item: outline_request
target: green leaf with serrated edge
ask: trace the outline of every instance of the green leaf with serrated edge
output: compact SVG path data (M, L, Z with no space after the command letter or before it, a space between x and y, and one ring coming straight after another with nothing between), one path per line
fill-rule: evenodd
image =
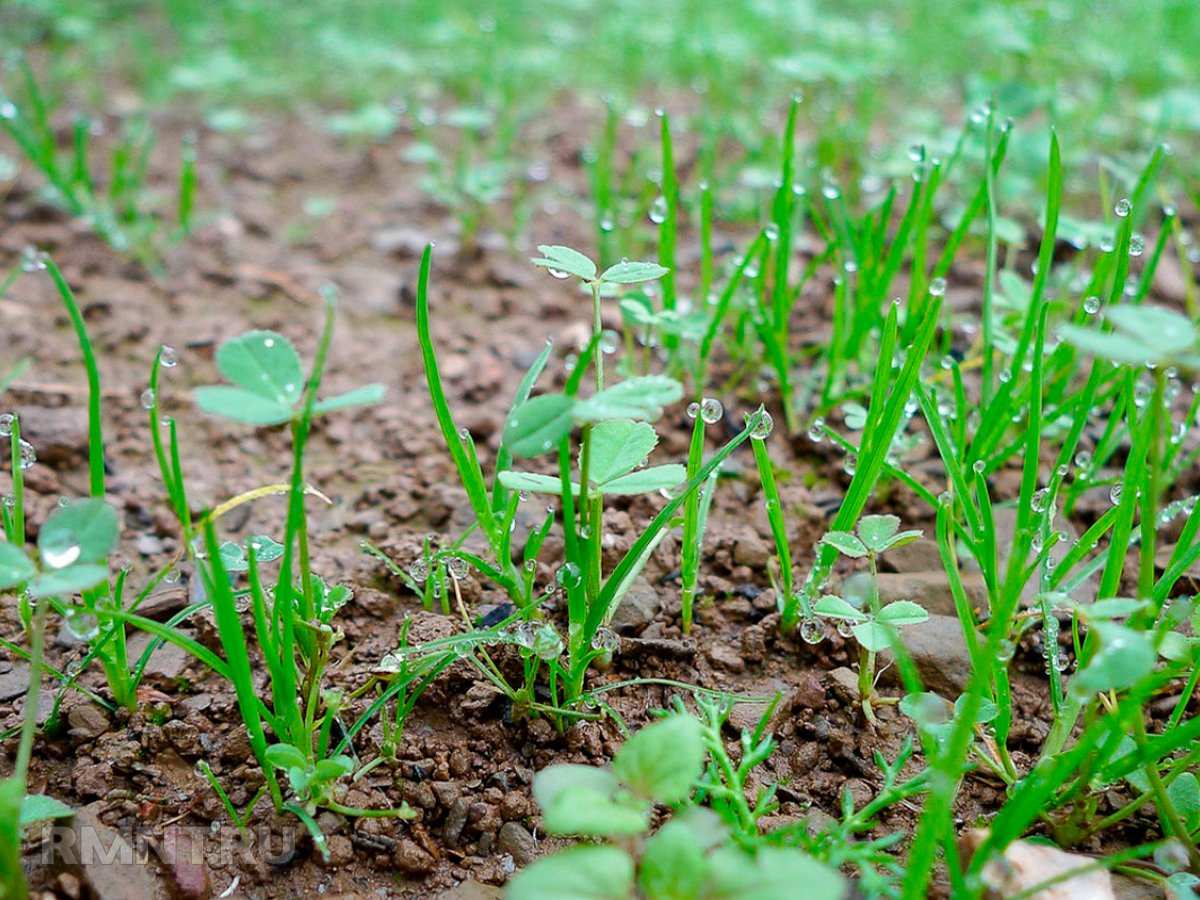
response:
M653 375L630 378L577 403L573 411L573 418L580 423L615 419L656 420L662 415L663 407L682 398L682 386L674 379Z
M664 464L633 472L603 484L600 489L604 495L634 495L661 490L670 490L679 486L687 480L687 471L684 466L677 464Z
M533 473L519 472L510 470L499 473L498 477L501 484L510 490L525 491L561 496L562 492L562 480L556 477ZM579 492L579 484L572 482L572 493L577 496Z
M56 510L43 525L39 534L38 547L43 566L50 569L59 569L75 563L103 563L115 547L119 536L119 523L117 511L103 500L91 498L74 501Z
M833 595L824 595L814 605L813 610L816 614L831 618L860 622L868 620L868 616L843 599Z
M1172 661L1184 661L1191 657L1195 639L1190 639L1184 635L1174 631L1164 633L1159 643L1158 652L1163 658Z
M869 621L850 626L857 641L870 652L879 653L892 647L893 635L892 630L877 622Z
M61 801L44 794L30 794L24 796L20 808L19 823L22 828L35 823L60 818L66 818L74 815L74 809Z
M1088 621L1092 622L1109 619L1122 618L1138 613L1149 605L1149 600L1145 599L1125 598L1102 598L1092 603L1073 603L1073 607Z
M382 401L384 394L384 386L380 384L369 384L317 402L313 405L313 415L320 415L336 411L360 406L377 404Z
M220 372L231 383L282 406L293 407L303 392L304 378L300 357L289 339L273 331L251 331L230 339L218 349L216 360Z
M222 563L228 572L244 572L248 570L248 562L242 548L234 542L227 541L220 544L219 551Z
M905 600L898 600L883 607L878 614L878 619L881 623L897 627L919 624L926 621L929 617L928 612L917 603Z
M985 698L976 698L976 707L973 719L973 724L983 724L994 720L999 714L999 710L995 703ZM956 717L961 715L966 703L968 695L964 693L955 702L954 708Z
M559 393L536 396L524 402L514 410L506 423L503 435L503 441L513 455L529 458L546 453L558 445L570 432L573 426L572 412L578 403L575 399Z
M107 567L97 564L77 564L65 568L40 574L27 583L26 588L33 597L59 596L83 592L95 587L107 579L108 573Z
M265 535L253 534L246 540L246 547L255 551L256 562L265 563L272 562L282 557L284 550L284 546Z
M878 553L885 549L890 539L897 533L901 520L895 515L872 515L865 516L859 521L857 529L858 536L867 549Z
M25 582L37 572L36 568L21 549L7 542L0 541L0 590L12 588Z
M573 787L582 786L587 787L605 796L610 796L615 793L618 787L616 776L610 770L581 764L554 764L540 771L534 777L533 792L535 800L543 808L556 801L557 796L563 791Z
M303 769L307 767L308 761L304 754L296 747L290 744L275 744L266 748L265 755L267 761L276 768L289 769L294 768Z
M196 404L202 411L227 418L244 424L264 426L278 425L290 421L295 412L294 407L253 393L238 387L216 385L196 388L193 394Z
M865 557L868 552L867 547L855 536L849 532L833 531L822 536L821 542L837 549L842 555L853 558Z
M601 485L632 471L645 461L658 442L658 437L652 426L647 423L624 420L612 420L597 423L592 429L590 446L589 479L592 484Z
M625 900L634 894L634 863L627 853L615 847L605 846L582 846L563 851L539 860L516 875L508 884L505 891L506 900Z
M759 848L754 857L732 843L710 854L704 900L777 900L784 897L798 896L797 889L802 889L804 900L840 900L846 893L845 879L833 869L809 857L798 849L771 846Z
M919 530L909 530L898 533L889 540L884 548L885 551L911 543L919 539L923 536L923 532Z
M1185 771L1167 786L1167 794L1178 815L1189 832L1194 831L1200 823L1200 785L1195 774Z
M638 871L638 883L643 896L675 900L688 900L701 897L706 876L704 854L692 831L684 822L674 820L668 822L645 842Z
M594 280L597 273L597 268L594 262L584 254L569 247L553 245L538 245L538 251L542 254L542 258L535 258L530 260L534 265L567 273L585 280Z
M613 762L614 773L621 782L629 787L636 798L661 803L677 803L689 795L706 756L701 724L689 715L676 714L645 727L628 739L616 755Z
M1084 668L1071 678L1072 688L1091 694L1102 691L1121 690L1130 687L1152 672L1157 658L1157 654L1152 641L1146 633L1109 622L1096 622L1091 626L1094 633L1099 636L1101 646Z
M593 837L609 837L639 835L648 829L648 804L639 804L627 797L622 801L583 785L567 787L556 795L554 801L542 807L544 826L548 832Z
M602 281L614 284L631 284L654 280L666 275L670 270L658 264L649 262L631 262L625 261L609 267L601 276Z

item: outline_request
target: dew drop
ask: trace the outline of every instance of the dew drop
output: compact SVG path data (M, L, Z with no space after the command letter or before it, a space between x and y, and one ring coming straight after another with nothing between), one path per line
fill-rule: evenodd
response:
M1123 490L1123 486L1121 482L1117 482L1111 486L1109 493L1110 502L1114 505L1118 505L1121 500Z
M150 388L146 388L142 393L140 397L140 403L143 408L147 410L152 410L156 403L157 398L154 390Z
M1100 310L1101 304L1100 297L1092 295L1085 298L1083 302L1083 310L1089 315L1094 315Z
M19 466L22 470L29 469L37 460L37 455L34 447L31 443L24 439L20 439L19 446Z
M810 426L807 433L809 440L815 443L823 443L825 436L825 420L821 417L816 417Z
M550 267L547 270L550 275L555 278L560 280L564 280L570 277L570 273L565 271Z
M620 344L620 335L615 331L610 329L606 329L601 332L599 343L599 348L605 355L610 355L616 352Z
M771 222L766 225L763 231L763 233L767 240L773 242L779 239L780 235L780 229L777 223Z
M1124 218L1128 216L1132 209L1132 204L1128 199L1122 198L1115 203L1114 210L1115 214L1119 217Z
M762 410L761 417L750 433L750 437L755 440L765 440L770 434L773 429L773 419L769 412Z
M815 619L804 619L799 626L799 632L801 637L806 643L814 645L820 643L825 637L825 627L821 622Z
M85 641L94 640L99 634L99 620L95 612L82 608L74 608L69 611L64 618L64 623L68 633L78 640Z
M930 283L929 288L929 293L933 296L943 296L945 293L947 284L945 278L938 277L933 279Z
M447 572L456 579L461 580L468 576L470 568L466 560L460 557L451 557L446 564Z
M722 417L724 413L724 409L721 401L715 398L704 398L701 403L700 408L700 413L702 421L709 425L717 423Z
M616 651L620 645L620 638L612 629L604 627L600 627L596 631L591 641L592 648L598 650L609 653Z
M423 559L419 559L412 564L409 569L409 575L416 583L423 583L428 579L429 573L428 563Z
M700 404L697 402L692 402L687 405L686 412L687 416L692 419L696 419L700 412Z
M160 349L159 359L162 366L166 368L172 368L178 365L178 352L172 347L164 344Z
M668 212L666 198L660 195L653 202L648 213L649 220L656 224L662 224L665 220Z
M0 437L11 437L12 430L16 417L13 413L0 414Z
M972 466L974 472L978 474L982 474L986 468L986 464L984 460L980 459L975 461Z

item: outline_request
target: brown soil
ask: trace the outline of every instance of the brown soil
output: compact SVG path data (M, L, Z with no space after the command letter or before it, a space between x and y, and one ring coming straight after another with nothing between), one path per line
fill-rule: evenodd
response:
M201 137L202 228L167 257L168 276L154 280L39 200L28 176L1 199L0 264L13 265L28 244L50 251L77 292L100 356L104 384L110 498L124 515L122 552L137 578L178 550L176 527L161 489L139 400L157 346L176 346L181 364L163 373L163 410L178 419L192 504L202 510L245 490L287 478L286 435L224 424L198 415L187 395L194 386L218 381L212 355L220 342L249 328L273 328L290 336L308 359L319 327L318 287L328 279L340 287L342 300L326 386L329 394L377 379L388 386L382 407L323 419L316 427L307 477L334 501L315 513L315 571L355 587L330 681L347 689L362 684L371 666L395 646L403 616L414 615L413 635L444 633L458 622L430 613L356 546L365 537L408 565L426 534L451 539L468 523L469 510L441 442L426 395L412 316L419 250L434 240L433 326L453 408L489 456L497 446L507 400L547 336L555 339L558 377L587 313L570 289L536 271L494 234L484 231L478 253L459 248L454 219L417 190L415 169L399 161L404 141L366 148L346 147L301 124L269 126L255 138ZM233 832L222 806L194 767L205 759L240 808L261 782L230 689L201 666L166 648L151 667L143 710L131 716L105 713L77 693L64 698L64 730L40 739L30 785L89 811L110 827L135 831L160 851L181 829L204 850L199 864L165 852L151 866L160 893L218 894L230 887L253 896L369 895L435 896L464 882L498 886L533 851L539 818L529 790L534 772L554 762L606 762L621 740L615 721L582 723L559 735L545 720L516 718L468 665L459 664L428 691L407 723L398 766L375 768L344 800L351 806L384 807L406 800L418 813L413 822L323 816L334 860L323 865L307 839L297 839L294 853L273 852L300 831L261 804L252 820L260 846L228 854ZM690 639L680 635L676 540L665 540L646 572L666 607L640 634L627 636L613 670L594 679L664 678L751 696L785 693L773 727L780 744L761 777L781 782L779 821L838 814L844 790L861 805L881 783L873 754L893 758L911 729L905 717L886 707L870 729L827 673L854 660L846 641L835 635L816 646L779 638L767 571L771 537L748 450L732 459L738 477L721 486L707 539L701 584L709 597ZM62 497L87 493L85 387L77 344L49 280L29 274L0 303L5 360L30 355L36 362L3 400L18 409L42 461L27 472L29 520L35 530ZM769 446L784 475L782 490L801 572L848 482L828 448L777 432ZM528 240L590 246L590 235L573 209L583 202L584 177L578 164L582 128L529 135L545 151L552 178L538 185ZM1040 658L1031 652L1018 671L1016 762L1028 765L1048 722ZM279 534L284 504L276 497L238 510L224 521L227 535ZM652 684L614 692L611 704L633 728L677 691ZM608 566L628 547L657 502L643 497L614 512ZM999 785L973 777L957 812L967 827L1003 800ZM19 723L21 663L0 659L0 721L5 728ZM690 422L674 408L664 423L660 459L683 458ZM933 530L928 511L892 490L885 504L910 526ZM49 662L63 669L83 653L66 632L50 635ZM877 834L910 830L918 807L905 803L882 816ZM820 287L795 331L820 334L825 318ZM302 203L311 196L333 197L337 210L323 220L305 218ZM39 869L40 884L70 896L75 875ZM465 599L475 608L501 599L471 577ZM725 396L729 430L756 399ZM355 742L363 761L376 755L379 725ZM12 603L0 617L0 634L19 640ZM763 706L739 705L733 721L753 725ZM192 587L187 572L179 586L161 592L164 607ZM163 120L161 148L177 147L175 122ZM84 673L81 684L104 695L99 670ZM211 644L212 627L201 617L192 630ZM163 149L162 187L169 185L169 151ZM539 584L553 577L551 558L539 571Z

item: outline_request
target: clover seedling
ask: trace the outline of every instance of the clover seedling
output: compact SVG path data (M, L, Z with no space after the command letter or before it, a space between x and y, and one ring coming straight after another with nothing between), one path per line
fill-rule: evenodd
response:
M616 754L611 770L572 764L552 766L535 775L534 788L547 832L607 839L611 844L577 846L537 861L511 881L506 892L507 900L539 900L548 896L568 900L622 900L637 896L655 900L710 900L742 898L761 900L791 895L797 884L805 885L805 896L814 900L834 900L844 894L844 881L836 872L795 849L762 844L751 851L732 840L729 826L713 811L695 804L692 798L710 752L710 735L699 719L678 712L635 733ZM678 812L653 834L649 834L650 811L657 803L674 807Z
M1112 306L1105 311L1105 321L1113 326L1111 331L1066 324L1059 327L1060 336L1088 355L1131 366L1178 364L1200 369L1200 344L1195 324L1186 316L1169 309L1148 304Z
M859 661L859 695L864 714L868 721L875 723L872 702L881 702L875 693L875 669L876 655L893 647L898 639L897 628L922 623L929 617L927 611L916 602L901 599L881 608L878 589L877 556L888 550L911 542L922 536L920 531L899 531L900 520L895 515L864 516L857 525L857 533L834 531L828 533L820 540L848 558L868 558L870 580L865 610L840 597L828 595L818 599L813 612L839 622L839 632L855 638L860 648Z
M288 339L274 331L251 331L228 341L216 352L219 371L233 384L198 387L195 392L195 400L201 409L242 423L256 425L277 425L297 419L304 410L300 407L306 383L299 354ZM338 410L381 402L383 386L373 383L312 404L311 415L315 416Z

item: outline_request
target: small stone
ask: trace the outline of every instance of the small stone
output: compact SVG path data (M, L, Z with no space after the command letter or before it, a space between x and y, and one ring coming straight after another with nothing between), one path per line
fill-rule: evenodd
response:
M334 867L340 867L348 864L354 859L354 849L350 838L343 835L334 835L327 838L327 847L329 855L327 865Z
M97 764L85 759L76 763L72 773L72 779L75 790L81 797L88 798L105 797L112 788L112 767L105 764Z
M438 894L437 900L500 900L503 896L503 891L500 887L483 883L473 880L463 882L451 889Z
M146 557L155 556L163 553L165 548L162 539L153 534L146 533L138 536L135 541L135 548L138 553Z
M743 529L734 542L732 550L733 562L738 565L744 565L757 570L766 566L771 553L767 545L755 530Z
M446 817L443 827L443 839L447 846L453 847L457 846L467 822L471 805L469 798L460 796L452 805Z
M883 572L904 573L935 571L942 570L943 565L936 540L922 538L911 543L902 545L888 550L879 557L879 567Z
M526 828L515 822L507 822L500 828L497 843L498 852L511 855L516 864L521 867L531 864L537 857L537 842Z
M844 701L852 703L859 701L858 673L846 667L838 667L828 672L827 676L831 689Z
M706 650L706 654L713 664L730 672L737 673L742 672L745 668L745 662L737 651L726 645L718 643L709 646Z
M83 740L92 740L107 732L110 726L109 720L103 710L91 703L85 703L72 708L68 714L69 732L71 736Z
M943 569L899 573L879 573L878 578L880 602L885 605L898 600L910 600L919 604L932 615L956 616L957 611L948 579ZM969 606L978 612L987 612L988 600L986 585L981 575L971 572L960 575Z
M413 875L426 875L436 867L436 859L411 839L403 839L397 846L393 857L396 867L403 872Z
M639 576L633 583L622 599L611 619L611 627L620 634L638 634L654 620L664 607L663 599L653 585L643 576Z
M156 882L144 857L115 830L102 822L96 813L103 805L95 804L76 811L71 823L74 840L68 835L65 840L54 842L54 848L64 866L79 866L91 892L108 900L139 900L156 896ZM89 846L95 852L83 853Z
M1094 858L1067 853L1051 845L1023 840L1010 843L999 858L989 860L981 871L987 888L997 896L1013 896L1048 881L1057 881L1053 885L1036 893L1039 900L1116 900L1111 878L1107 870L1094 868ZM972 852L986 838L986 831L977 828L960 839L967 852ZM1077 869L1088 869L1078 876L1062 878L1068 873Z
M972 666L959 620L954 616L931 615L928 620L919 624L905 627L900 630L901 637L928 690L941 694L950 699L956 698L965 689L971 678ZM895 683L898 678L890 653L880 653L880 667L887 667L882 677Z
M13 662L4 661L0 663L0 701L7 701L19 696L27 691L29 686L29 667L27 663L20 661Z

